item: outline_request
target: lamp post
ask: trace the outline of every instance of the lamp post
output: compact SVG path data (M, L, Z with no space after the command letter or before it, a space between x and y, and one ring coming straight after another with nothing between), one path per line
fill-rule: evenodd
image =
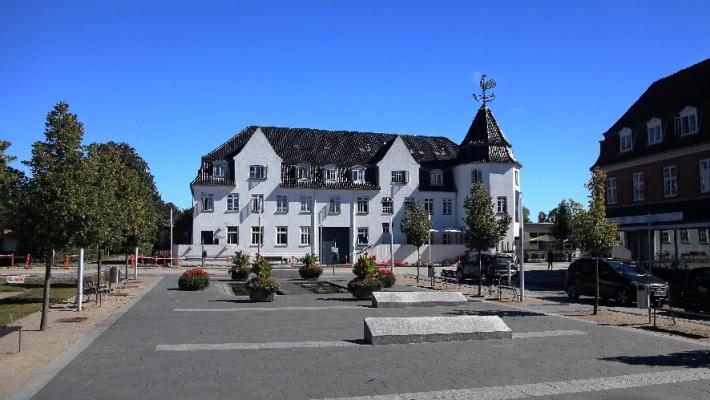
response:
M394 233L393 220L393 214L394 213L390 214L390 233L389 231L390 238L390 268L392 272L394 269L394 253L393 246L394 242L393 237Z
M525 287L524 280L524 219L522 197L522 192L518 192L518 205L519 209L518 212L520 224L519 225L520 248L519 263L519 274L520 296L520 302L524 301L524 289Z

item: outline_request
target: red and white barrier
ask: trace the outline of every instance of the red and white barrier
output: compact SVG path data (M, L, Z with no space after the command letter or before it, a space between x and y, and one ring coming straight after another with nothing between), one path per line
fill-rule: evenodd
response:
M15 266L15 260L24 260L25 262L25 269L29 269L30 267L31 260L31 256L29 253L23 256L21 255L16 255L15 253L12 253L8 254L0 254L0 258L8 258L10 261L10 265L6 268L14 268Z

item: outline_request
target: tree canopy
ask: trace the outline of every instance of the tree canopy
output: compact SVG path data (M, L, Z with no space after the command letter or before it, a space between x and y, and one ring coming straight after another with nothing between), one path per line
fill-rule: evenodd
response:
M466 197L464 201L464 209L466 213L464 233L464 242L467 248L481 252L495 247L498 243L505 236L513 218L507 213L500 216L495 215L493 201L482 185L478 183L471 188L470 196Z
M606 174L601 168L595 167L589 182L584 186L590 191L589 198L589 210L584 210L580 205L578 209L573 211L572 226L572 230L576 238L584 250L592 255L599 256L609 252L617 242L617 223L609 222L606 218L605 196L606 182Z
M429 241L430 231L432 227L432 223L429 217L428 211L422 205L415 205L406 207L401 219L400 229L407 237L409 243L417 247L418 261L419 264L419 249Z

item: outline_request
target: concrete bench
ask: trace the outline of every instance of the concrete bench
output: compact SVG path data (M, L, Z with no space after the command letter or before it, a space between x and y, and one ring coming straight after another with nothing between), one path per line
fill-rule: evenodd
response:
M468 303L466 297L460 292L446 292L429 291L425 292L373 292L372 306L376 308L422 307L426 307L448 305L460 305Z
M365 339L367 343L375 345L388 344L399 344L446 341L457 341L512 338L512 331L499 316L457 316L455 317L373 317L365 318L364 325Z

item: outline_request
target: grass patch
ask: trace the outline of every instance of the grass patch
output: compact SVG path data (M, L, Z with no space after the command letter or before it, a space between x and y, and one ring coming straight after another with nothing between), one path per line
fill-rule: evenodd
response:
M10 313L15 321L23 317L41 310L42 306L43 286L43 280L33 280L22 284L8 285L4 282L0 283L0 291L16 291L21 289L22 293L16 296L4 299L0 299L0 326L7 326L10 322ZM52 281L50 292L50 304L61 302L72 296L76 295L76 285L73 279L58 279Z

